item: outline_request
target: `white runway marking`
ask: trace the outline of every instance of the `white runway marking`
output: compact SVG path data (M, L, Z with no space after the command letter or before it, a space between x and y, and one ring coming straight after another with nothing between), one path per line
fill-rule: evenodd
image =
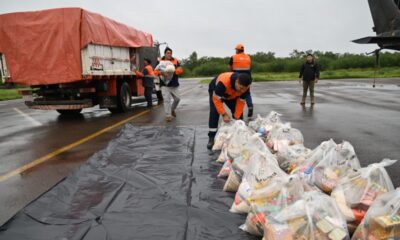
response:
M15 111L24 117L29 121L33 124L31 125L38 126L42 126L43 124L39 122L27 114L23 112L17 108L13 108Z

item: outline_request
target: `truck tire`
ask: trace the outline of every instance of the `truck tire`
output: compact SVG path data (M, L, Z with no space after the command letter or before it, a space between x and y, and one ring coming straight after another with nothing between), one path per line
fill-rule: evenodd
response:
M77 115L81 113L82 109L73 109L69 110L65 109L57 109L59 110L55 110L62 115Z
M127 112L131 109L132 99L132 94L131 89L128 83L127 82L123 82L119 87L118 89L117 96L117 108L109 108L109 110L113 113L122 113Z

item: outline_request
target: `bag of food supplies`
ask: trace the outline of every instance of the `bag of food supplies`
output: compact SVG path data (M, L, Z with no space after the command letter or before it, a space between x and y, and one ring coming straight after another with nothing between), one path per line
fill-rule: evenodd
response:
M376 198L375 202L371 205L360 225L357 228L351 240L362 240L366 239L371 240L376 240L391 239L395 240L400 239L400 188L383 194Z
M164 85L168 85L168 84L172 79L176 69L174 65L171 61L163 60L159 62L155 69L156 70L160 72L160 79L166 84Z
M242 150L239 156L234 159L233 160L228 178L225 184L223 189L224 191L235 192L237 191L242 179L244 173L247 169L250 157L254 153L258 151L263 152L269 151L265 144L262 140L257 134L253 134L249 139L247 143L244 145Z
M311 174L314 168L321 160L325 158L326 154L332 149L336 147L338 145L331 139L323 142L318 146L308 155L304 157L300 157L296 159L297 160L291 162L290 166L288 167L288 171L292 174L296 174L300 176L300 178L304 179L307 181L311 182Z
M229 140L232 136L235 129L234 123L230 122L231 123L223 123L221 127L219 128L214 140L214 144L212 149L213 151L220 150L221 150L224 144L228 144L229 142Z
M323 191L329 194L336 186L341 178L347 175L349 172L360 168L360 164L353 147L349 142L345 141L343 143L339 144L334 148L329 151L325 156L315 167L311 174L311 181L318 187Z
M286 146L288 146L300 144L304 144L304 139L302 134L298 129L292 128L291 127L290 123L286 123L286 124L279 126L273 128L269 134L267 138L267 145L274 153L282 151Z
M222 147L221 151L216 161L220 163L225 163L228 159L229 161L229 158L227 152L228 147L228 143L224 143Z
M221 153L219 158L216 160L219 162L225 162L219 173L217 177L228 177L233 161L233 159L240 157L245 145L249 140L251 136L254 132L248 128L244 122L240 120L234 121L233 127L234 129L228 143L226 145ZM226 149L226 156L225 153L225 147Z
M318 240L322 239L333 240L343 240L350 239L345 220L341 214L334 200L329 196L320 192L306 192L301 199L278 212L269 215L264 226L264 240L282 240L291 239Z
M249 141L250 137L254 134L254 131L247 127L244 121L239 120L235 121L234 126L235 129L229 142L227 150L228 156L232 159L239 157L243 149L245 144Z
M270 183L276 178L285 177L288 175L280 169L278 165L275 157L272 153L268 152L262 152L256 151L250 158L248 167L242 179L242 181L235 196L234 201L230 210L233 213L248 213L250 206L247 200L252 194L252 193L262 189Z
M359 225L369 207L371 206L377 197L387 192L394 190L393 184L385 168L395 163L396 160L385 159L378 163L369 164L369 166L351 171L343 178L339 182L331 194L331 195L336 201L342 213L345 217L347 222L355 224L352 225Z
M266 137L266 135L273 127L274 125L281 123L280 116L282 115L274 111L271 111L267 117L263 118L259 115L257 115L257 117L254 121L250 121L249 123L249 127L255 131L258 132L262 132Z
M304 194L303 185L298 176L294 175L280 178L276 178L267 186L259 190L253 192L247 200L250 205L250 210L247 216L246 221L240 228L243 230L248 232L253 235L259 236L263 236L264 230L264 226L267 221L267 217L272 214L276 213L300 200Z
M276 153L276 157L279 165L284 171L289 172L290 167L293 162L297 162L302 160L303 159L311 153L311 150L307 148L302 144L298 144L294 145L287 145L283 147L280 151Z

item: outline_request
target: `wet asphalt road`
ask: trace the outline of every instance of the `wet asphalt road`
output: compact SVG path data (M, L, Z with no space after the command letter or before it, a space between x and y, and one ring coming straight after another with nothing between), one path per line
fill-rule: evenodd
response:
M299 105L301 87L298 82L255 83L252 92L256 114L266 115L269 111L274 110L282 114L282 119L292 123L292 127L299 128L303 132L306 147L313 148L323 141L332 138L337 142L346 140L352 143L363 166L379 161L385 158L400 159L400 79L388 79L378 80L377 88L372 88L371 80L342 80L332 81L324 80L317 84L316 91L317 103L312 109L309 104L304 108ZM131 113L112 115L107 111L96 108L86 109L80 117L64 118L53 111L28 110L20 100L0 102L0 176L27 164L39 158L141 112L145 111L144 106L137 106ZM121 127L116 127L92 139L53 157L47 161L17 175L0 182L0 226L19 210L50 188L95 152L103 148L118 132ZM170 125L182 126L193 125L208 125L208 96L206 84L199 84L197 80L182 80L182 100L177 112L178 116ZM157 107L129 122L137 125L165 125L162 107ZM394 185L400 187L400 161L388 169Z

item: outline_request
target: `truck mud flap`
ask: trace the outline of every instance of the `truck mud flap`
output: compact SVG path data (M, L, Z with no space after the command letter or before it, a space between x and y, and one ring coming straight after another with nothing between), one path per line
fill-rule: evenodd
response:
M62 101L56 100L58 101L25 101L25 103L28 107L32 109L49 110L68 110L81 109L86 108L93 107L93 103L92 100L80 100Z

